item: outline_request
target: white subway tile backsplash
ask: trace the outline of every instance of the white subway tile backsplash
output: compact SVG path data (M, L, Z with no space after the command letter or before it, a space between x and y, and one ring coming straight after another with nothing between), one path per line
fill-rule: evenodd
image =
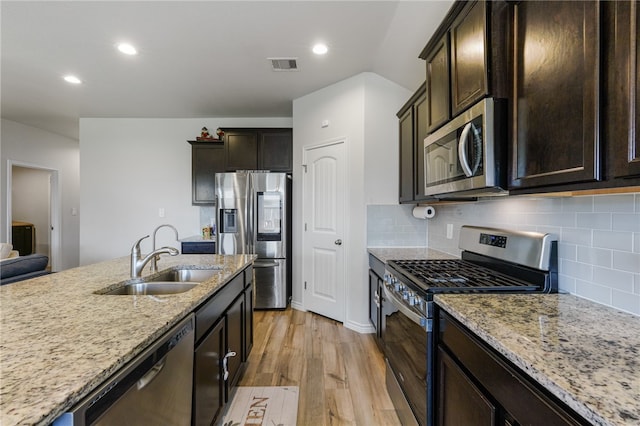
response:
M578 260L577 253L577 246L573 244L569 244L560 242L558 245L558 254L559 258L574 261ZM540 231L543 232L545 231Z
M562 293L567 293L576 294L576 282L575 278L563 275L564 274L558 274L558 291Z
M563 241L580 245L590 246L592 242L592 234L590 230L586 229L566 228L562 228L561 239Z
M593 267L593 279L592 281L610 288L631 293L633 292L634 284L633 274L628 272L613 269L598 267Z
M594 212L634 212L634 206L635 194L622 194L620 195L606 195L594 196Z
M611 306L612 302L611 293L612 295L612 289L601 285L590 282L576 280L576 295L604 304Z
M559 273L578 279L591 281L593 274L593 268L591 265L578 262L574 262L566 259L561 259L559 266Z
M559 290L591 299L638 315L640 310L637 306L637 300L640 296L640 208L640 193L615 195L554 198L517 197L485 199L472 203L437 205L437 217L427 222L428 247L459 255L457 244L460 226L467 224L552 233L559 237ZM454 240L445 239L447 222L454 224Z
M427 229L426 220L417 219L413 217L412 213L413 205L367 205L367 246L372 247L425 247L427 242Z
M612 217L611 213L577 213L577 228L585 228L607 230L612 230Z
M640 214L636 213L612 213L612 229L619 231L640 232Z
M568 197L562 199L563 212L594 212L593 203L593 197Z
M611 250L595 248L584 246L577 246L577 261L584 263L607 268L612 268L612 252ZM561 253L560 252L560 256L563 257Z
M636 315L640 315L640 295L617 291L618 290L612 290L612 305L618 308Z
M633 234L628 232L608 231L593 230L593 247L606 248L616 250L629 251L633 251Z
M613 251L613 268L619 270L626 271L634 273L640 273L640 254L636 253L617 251Z

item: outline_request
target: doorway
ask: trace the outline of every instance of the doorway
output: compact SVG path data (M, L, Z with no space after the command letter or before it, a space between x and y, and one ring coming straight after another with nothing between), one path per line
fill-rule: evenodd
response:
M36 253L47 255L49 259L48 269L58 272L60 263L60 200L58 180L58 170L31 164L9 161L8 167L7 234L15 249L21 248L21 254ZM13 224L16 224L16 235L22 240L14 242ZM28 229L28 237L24 238L24 229Z
M347 243L344 239L345 231L345 202L347 190L345 168L344 138L327 143L306 148L303 161L305 172L303 176L303 255L304 305L306 309L338 321L343 322L345 318L345 252Z

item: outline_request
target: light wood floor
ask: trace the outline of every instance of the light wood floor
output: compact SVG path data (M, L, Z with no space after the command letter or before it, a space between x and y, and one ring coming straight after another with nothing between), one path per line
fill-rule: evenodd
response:
M344 328L342 324L313 313L297 311L290 308L285 311L256 311L254 315L254 345L248 361L247 369L240 381L239 386L299 386L298 426L347 425L371 426L376 425L392 426L400 424L386 390L384 360L376 345L373 335L361 334Z

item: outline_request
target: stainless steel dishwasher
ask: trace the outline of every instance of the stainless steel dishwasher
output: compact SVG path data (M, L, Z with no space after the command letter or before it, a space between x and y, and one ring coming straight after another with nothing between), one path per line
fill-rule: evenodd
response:
M64 414L54 422L54 426L117 425L187 425L191 424L194 336L193 314L173 328L82 401L71 411Z

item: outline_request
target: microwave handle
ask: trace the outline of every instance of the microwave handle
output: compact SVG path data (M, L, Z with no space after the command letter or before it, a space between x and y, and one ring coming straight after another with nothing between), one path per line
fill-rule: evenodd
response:
M467 152L466 148L467 146L469 133L472 127L472 122L468 122L464 127L459 140L458 147L458 155L460 164L464 172L467 177L473 177L473 171L471 170L467 156Z

